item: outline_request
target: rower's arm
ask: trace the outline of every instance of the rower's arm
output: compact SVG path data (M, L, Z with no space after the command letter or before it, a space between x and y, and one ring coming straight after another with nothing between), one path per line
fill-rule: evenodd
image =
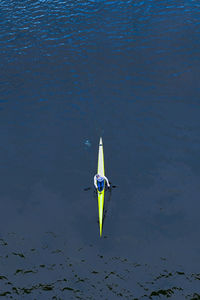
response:
M107 177L105 175L104 178L106 180L108 188L109 186L110 188L110 184Z
M94 185L96 188L97 190L97 186L96 175L94 177Z

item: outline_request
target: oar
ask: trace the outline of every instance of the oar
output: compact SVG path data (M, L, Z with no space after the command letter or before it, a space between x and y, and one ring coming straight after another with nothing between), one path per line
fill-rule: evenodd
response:
M91 187L86 187L88 188L84 188L84 192L85 191L91 190Z
M83 189L85 190L83 191L88 191L92 189L92 187L88 187ZM110 187L108 188L107 186L108 189L112 188L117 188L117 186L115 185L110 185Z

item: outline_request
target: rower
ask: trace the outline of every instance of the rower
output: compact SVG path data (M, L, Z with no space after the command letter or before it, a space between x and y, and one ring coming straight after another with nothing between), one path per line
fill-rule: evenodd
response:
M110 184L106 176L101 176L98 174L97 173L94 177L94 184L96 188L97 189L104 186L104 179L106 182L109 189L110 185Z

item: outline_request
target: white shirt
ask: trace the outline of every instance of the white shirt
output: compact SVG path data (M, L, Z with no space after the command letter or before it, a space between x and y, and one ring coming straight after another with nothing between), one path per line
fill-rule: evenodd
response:
M100 174L100 177L104 179L105 181L106 179L107 186L110 187L109 181L108 180L106 176L101 176ZM97 190L98 187L97 186L97 178L95 177L99 174L96 174L94 177L94 184Z

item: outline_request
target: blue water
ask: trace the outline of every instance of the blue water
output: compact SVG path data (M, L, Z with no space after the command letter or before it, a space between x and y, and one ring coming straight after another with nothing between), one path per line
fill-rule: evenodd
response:
M199 20L200 6L198 1L191 0L183 1L58 1L12 1L0 0L0 67L1 71L0 132L0 297L11 299L143 299L200 299L199 279L200 265L199 187L200 175L200 113L199 98L200 94L199 79L200 59ZM97 200L92 189L84 192L85 188L93 186L93 177L96 173L99 136L103 137L106 175L117 188L106 196L103 238L99 239Z

